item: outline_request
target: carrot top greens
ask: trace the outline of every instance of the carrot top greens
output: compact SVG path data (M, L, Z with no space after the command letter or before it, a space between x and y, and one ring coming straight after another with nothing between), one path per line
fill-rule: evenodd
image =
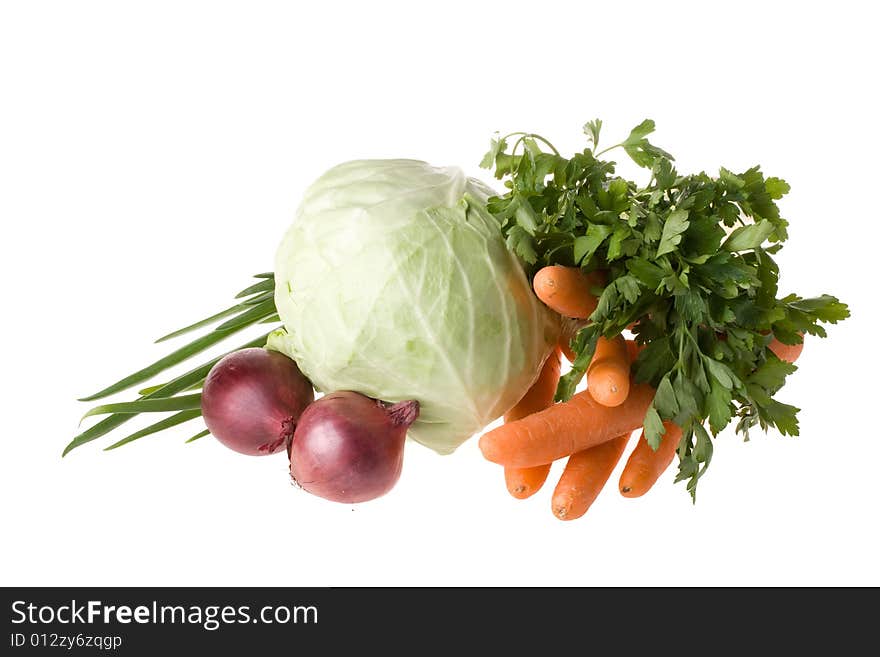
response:
M481 165L503 180L506 192L489 200L488 209L499 218L509 247L523 259L532 275L545 265L579 266L585 271L606 270L607 282L587 326L576 335L571 346L577 356L570 371L559 381L557 400L569 400L588 367L599 336L613 337L632 324L637 341L645 346L634 365L634 378L657 388L644 420L646 441L656 450L664 433L663 420L671 420L684 430L678 447L679 469L676 481L685 480L692 496L713 455L712 439L704 423L715 436L737 416L736 429L747 438L750 427L775 427L784 435L798 435L797 408L774 398L796 366L778 359L767 347L774 335L783 344L800 344L803 334L826 337L822 323L835 323L850 316L846 305L830 294L806 299L794 294L778 297L779 269L773 258L788 237L788 223L775 203L791 189L783 179L765 176L757 166L736 174L722 167L717 178L704 173L680 175L673 166L674 157L647 140L655 122L646 119L622 142L598 151L602 122L597 119L584 125L588 147L566 159L542 136L518 132L494 139ZM651 171L649 182L643 186L615 175L615 163L601 156L619 147L638 165Z

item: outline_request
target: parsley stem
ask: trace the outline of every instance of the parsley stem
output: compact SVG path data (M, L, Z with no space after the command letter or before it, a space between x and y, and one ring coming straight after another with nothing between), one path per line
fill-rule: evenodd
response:
M674 329L678 332L679 341L678 348L678 360L677 367L679 370L683 370L683 361L682 361L684 350L683 351L684 340L684 336L681 324Z
M687 335L690 340L693 344L696 351L698 355L703 356L703 354L695 337L694 337L692 333L693 327L688 327L687 331Z
M560 156L559 152L550 141L539 135L532 133L527 136L539 140L551 149L556 156Z
M560 156L559 152L550 141L540 135L534 133L518 132L508 134L505 138L520 135L519 139L515 142L511 152L511 156L515 156L517 148L527 139L534 139L540 141L550 148L556 156Z
M623 146L623 143L619 143L614 145L613 145L606 148L602 150L597 153L594 153L594 157L598 159L599 157L607 152L619 147Z

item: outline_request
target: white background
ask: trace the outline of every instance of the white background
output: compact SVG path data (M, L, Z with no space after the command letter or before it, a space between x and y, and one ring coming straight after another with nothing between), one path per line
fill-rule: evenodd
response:
M0 583L9 585L879 585L878 559L877 294L877 22L868 3L522 3L509 1L456 3L4 2L0 7L0 279L3 287L0 484ZM811 339L782 398L801 407L801 437L721 435L695 506L670 471L645 498L621 499L612 482L584 519L562 524L549 511L550 485L526 502L509 498L498 467L483 460L473 439L448 458L409 444L402 480L386 498L352 508L311 497L289 486L284 457L247 458L226 450L211 438L183 446L197 423L106 453L106 438L59 458L86 406L74 400L167 352L151 339L222 307L253 273L266 270L306 186L329 166L356 157L413 157L487 176L476 167L493 131L539 131L568 152L583 147L582 123L602 116L608 144L647 116L657 120L656 143L676 154L681 171L744 169L756 163L793 185L781 208L791 223L791 239L781 255L783 292L834 293L850 304L854 317L830 330L829 340Z

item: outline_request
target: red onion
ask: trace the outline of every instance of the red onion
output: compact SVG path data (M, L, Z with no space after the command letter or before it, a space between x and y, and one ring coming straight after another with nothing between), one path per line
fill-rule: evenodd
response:
M289 450L291 475L296 483L308 492L333 501L348 503L364 502L383 495L395 485L401 473L406 433L408 428L418 417L419 403L413 400L390 404L350 391L329 393L311 404L302 415L294 433Z
M248 348L228 354L211 369L203 386L201 405L202 413L208 429L224 445L236 451L251 455L271 454L284 448L292 436L297 422L302 412L314 399L314 390L294 361L281 353L261 348Z

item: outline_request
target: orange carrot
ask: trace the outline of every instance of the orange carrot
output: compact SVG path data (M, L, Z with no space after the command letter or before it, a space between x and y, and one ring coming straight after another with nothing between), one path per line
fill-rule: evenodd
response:
M630 361L626 341L619 335L610 340L600 336L591 362L587 371L587 381L588 391L595 400L604 406L615 407L623 403L629 393L630 373Z
M550 308L565 317L585 319L589 317L597 307L598 301L597 297L591 292L591 288L604 285L604 274L597 271L585 275L580 268L557 265L543 267L537 272L533 281L533 287L538 298Z
M551 353L546 360L536 381L519 402L504 415L505 422L512 422L544 409L552 404L559 379L561 366L560 348L556 347ZM551 467L548 463L539 466L524 468L505 468L505 480L507 488L511 495L518 499L528 498L540 489L547 477Z
M551 507L555 516L561 520L573 520L584 515L598 496L621 457L630 436L628 432L620 436L591 448L576 453L570 456L553 494Z
M539 411L543 410L552 404L560 376L561 363L560 350L557 345L548 356L536 380L525 394L504 416L504 422L513 422Z
M768 348L781 360L793 363L799 358L804 347L803 340L800 344L792 345L788 345L780 342L775 336L768 345Z
M508 492L516 499L525 499L536 493L543 485L546 480L551 468L550 463L538 466L521 468L515 467L504 467L504 473L505 481Z
M529 467L541 465L607 441L628 431L632 431L641 426L654 394L653 388L645 384L631 384L628 398L619 406L613 409L603 406L594 400L587 391L575 394L569 401L555 404L544 410L516 421L505 424L486 433L479 439L479 446L485 458L494 462L513 467Z
M682 436L682 430L672 422L663 421L665 432L662 437L660 445L655 452L645 438L643 430L636 447L630 455L620 478L619 486L622 496L633 498L642 496L650 489L672 462Z
M569 362L574 362L576 356L570 347L570 343L580 329L586 325L583 322L571 319L563 318L560 335L559 344L563 354ZM626 344L627 351L630 363L635 361L644 346L637 343L635 340L627 339Z

